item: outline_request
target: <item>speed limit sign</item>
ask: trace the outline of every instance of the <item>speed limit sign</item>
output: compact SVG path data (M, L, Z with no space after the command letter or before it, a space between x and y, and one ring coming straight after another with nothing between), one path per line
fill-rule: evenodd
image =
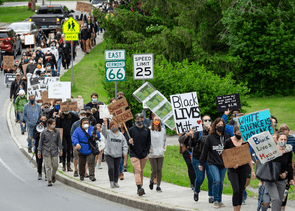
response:
M154 67L153 54L134 54L133 57L133 62L134 76L134 80L138 80L153 79L154 77Z
M105 74L106 82L115 81L125 81L126 79L126 67L125 60L121 60L123 61L106 61L105 64Z

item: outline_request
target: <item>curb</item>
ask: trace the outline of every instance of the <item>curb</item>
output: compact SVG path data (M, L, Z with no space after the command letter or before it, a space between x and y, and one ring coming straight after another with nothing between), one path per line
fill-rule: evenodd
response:
M131 207L148 211L184 211L188 209L171 207L153 202L145 201L144 197L142 200L128 196L118 193L114 193L113 191L107 190L100 187L95 187L91 185L70 178L57 171L56 175L56 179L60 182L73 188L80 190L84 192L113 202ZM11 121L10 120L10 111L12 107L12 102L9 103L7 110L7 123L8 129L13 140L23 154L30 160L31 158L30 154L24 150L24 149L18 141L14 134ZM31 162L35 165L37 164L34 158Z

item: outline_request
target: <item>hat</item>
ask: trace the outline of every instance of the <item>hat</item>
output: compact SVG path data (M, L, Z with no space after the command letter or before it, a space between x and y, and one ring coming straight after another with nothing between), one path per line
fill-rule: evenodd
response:
M84 110L80 110L79 112L80 116L82 114L86 114L86 111Z
M90 106L86 106L85 108L85 112L87 110L91 110L91 107Z
M24 90L20 90L19 93L19 95L25 95L25 91Z
M135 116L135 120L139 118L144 118L142 114L141 113L137 113Z
M96 104L100 105L104 105L105 104L101 101L97 101L99 102Z
M47 66L51 66L50 62L49 64L48 62L46 65L47 68Z
M83 26L87 26L87 22L86 24L85 22Z

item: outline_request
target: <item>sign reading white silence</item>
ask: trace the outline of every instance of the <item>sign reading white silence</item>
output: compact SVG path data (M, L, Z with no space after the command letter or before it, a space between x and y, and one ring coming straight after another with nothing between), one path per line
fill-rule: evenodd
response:
M272 160L282 155L281 151L279 150L272 137L272 136L269 131L266 131L259 134L254 135L248 139L248 141L255 152L261 163L263 164Z
M198 101L196 92L193 92L189 93L175 95L171 95L170 97L173 110L174 117L176 129L178 134L182 133L187 132L191 129L193 129L196 131L201 131L203 130L202 126L201 117Z
M49 84L48 93L48 98L58 99L62 98L67 99L71 99L71 82L53 82Z

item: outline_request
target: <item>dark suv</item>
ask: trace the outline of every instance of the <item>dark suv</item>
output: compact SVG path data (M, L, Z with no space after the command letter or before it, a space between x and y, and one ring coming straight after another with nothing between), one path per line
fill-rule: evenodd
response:
M20 36L16 35L16 34L13 29L8 29L0 28L0 47L2 55L5 54L10 54L14 55L15 58L18 53L20 55L22 52L22 46Z

